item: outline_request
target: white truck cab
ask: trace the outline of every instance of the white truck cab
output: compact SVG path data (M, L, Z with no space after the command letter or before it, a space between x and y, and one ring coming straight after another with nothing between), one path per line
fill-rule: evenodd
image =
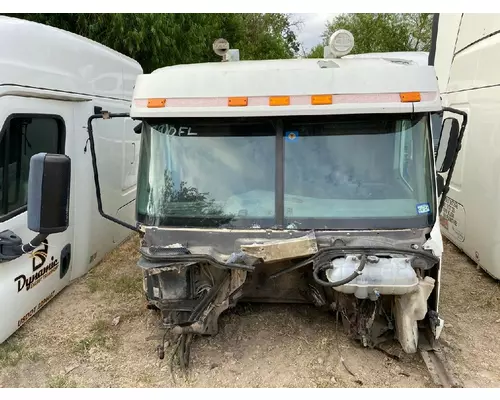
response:
M416 352L421 343L419 327L430 334L430 342L438 338L444 323L438 313L442 248L439 220L439 195L448 188L442 174L451 175L462 133L455 118L445 119L435 161L430 115L443 111L434 68L419 60L387 54L346 58L354 43L349 31L334 32L323 59L239 61L239 53L219 38L213 46L224 62L171 66L137 77L130 116L142 123L136 214L142 236L139 265L144 274L144 288L150 307L159 309L164 326L179 336L178 355L182 366L187 366L192 335L216 335L220 313L240 301L308 303L338 313L351 335L367 346L375 346L395 335L406 353ZM94 117L112 120L120 115L108 114ZM89 139L93 141L92 122L89 127ZM165 354L160 343L159 357Z
M0 322L0 343L5 340L73 280L83 275L129 235L130 231L99 216L94 187L94 178L86 128L88 118L102 110L129 113L135 79L143 70L137 62L90 40L52 27L7 17L0 17L0 187L0 302L2 306ZM96 125L95 132L100 176L103 183L101 200L105 208L116 217L134 223L139 140L133 129L137 124L128 118Z

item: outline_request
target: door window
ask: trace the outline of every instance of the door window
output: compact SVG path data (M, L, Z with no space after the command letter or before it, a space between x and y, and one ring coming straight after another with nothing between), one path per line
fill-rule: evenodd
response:
M0 135L0 221L4 221L26 210L27 201L27 192L30 160L32 156L40 152L53 153L64 153L64 136L65 132L64 123L60 117L41 115L12 115L6 121Z

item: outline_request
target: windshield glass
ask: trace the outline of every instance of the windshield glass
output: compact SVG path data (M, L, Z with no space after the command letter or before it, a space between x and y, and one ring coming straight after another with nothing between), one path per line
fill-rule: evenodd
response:
M379 116L304 117L227 119L196 118L146 121L142 137L137 206L138 221L148 225L186 227L243 227L317 229L371 229L414 228L428 226L434 221L433 185L429 125L427 116Z

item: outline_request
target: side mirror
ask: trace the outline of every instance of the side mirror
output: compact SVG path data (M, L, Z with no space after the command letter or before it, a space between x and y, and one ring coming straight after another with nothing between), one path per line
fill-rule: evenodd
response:
M445 118L442 125L440 139L436 157L436 168L438 173L446 173L450 169L458 146L459 128L459 121L455 118Z
M29 229L40 234L50 234L63 232L69 227L69 209L70 193L71 171L71 160L67 155L40 153L31 157L28 184L27 218Z

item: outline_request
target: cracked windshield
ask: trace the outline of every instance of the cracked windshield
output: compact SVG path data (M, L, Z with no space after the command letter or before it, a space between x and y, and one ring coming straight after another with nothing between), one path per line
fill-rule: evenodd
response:
M216 120L195 118L147 123L143 136L138 195L138 217L141 222L163 226L196 227L258 227L267 228L275 226L277 218L284 218L286 227L304 229L348 228L358 218L380 225L414 220L417 227L427 225L433 212L432 189L430 185L431 149L427 116L404 119L384 115L384 117L290 117L282 119L236 119ZM276 162L280 160L283 153L283 173L277 173ZM281 123L283 127L283 136L275 136ZM280 196L276 188L284 185L284 194Z

